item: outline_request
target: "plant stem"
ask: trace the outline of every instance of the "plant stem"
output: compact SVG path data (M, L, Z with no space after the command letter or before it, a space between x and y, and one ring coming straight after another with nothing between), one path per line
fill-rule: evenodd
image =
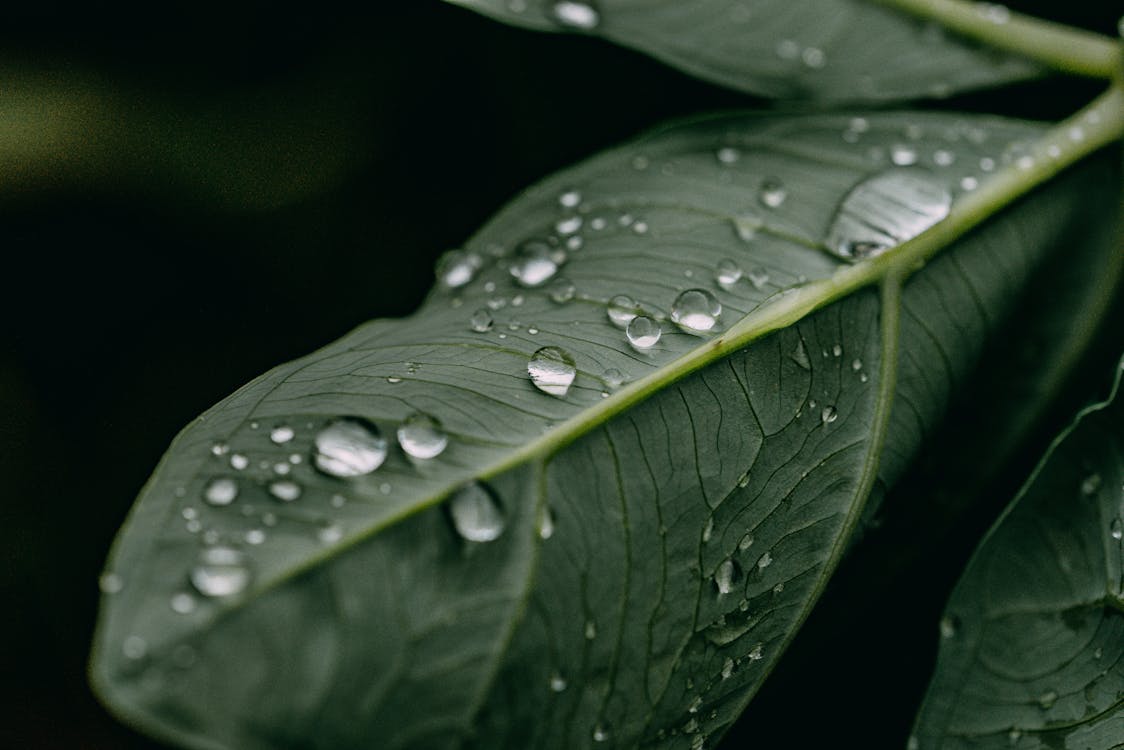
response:
M933 20L961 34L986 43L991 46L1021 55L1063 72L1090 77L1109 79L1116 75L1121 61L1121 45L1117 40L1096 33L1009 11L1005 6L961 0L874 0L879 3L920 17Z

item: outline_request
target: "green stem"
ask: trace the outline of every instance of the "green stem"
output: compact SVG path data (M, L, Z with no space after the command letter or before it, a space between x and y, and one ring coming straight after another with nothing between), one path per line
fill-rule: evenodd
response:
M1110 79L1116 75L1121 61L1121 46L1117 40L1096 33L1009 11L1006 7L990 3L978 3L961 0L873 0L886 6L937 22L950 29L994 47L1018 54L1063 72L1090 77Z

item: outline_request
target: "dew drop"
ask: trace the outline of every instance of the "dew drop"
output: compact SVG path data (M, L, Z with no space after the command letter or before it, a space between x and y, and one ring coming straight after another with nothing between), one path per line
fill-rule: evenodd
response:
M479 308L473 314L470 319L470 327L474 332L483 333L490 331L494 325L494 321L489 311L485 308Z
M551 691L557 693L562 692L566 689L568 684L564 677L559 672L555 671L549 678L549 686Z
M215 506L226 506L231 504L236 498L238 494L238 486L234 479L228 478L217 478L212 480L206 485L203 495L204 500L209 504Z
M777 208L781 206L787 198L788 194L787 188L778 180L774 178L769 178L762 183L759 190L758 198L762 205L771 208Z
M544 284L554 276L558 269L557 255L555 250L547 242L540 240L530 240L523 243L517 248L514 261L510 268L510 272L517 283L525 287L538 287Z
M559 398L566 396L576 376L576 369L574 361L570 355L559 347L549 346L538 349L529 360L527 366L527 372L532 382L540 391Z
M576 289L574 284L565 278L560 277L553 280L548 288L547 293L554 302L561 304L568 302L574 298L576 294Z
M488 486L479 482L471 482L461 488L453 495L448 504L448 513L457 532L464 539L473 542L489 542L495 540L502 534L506 523L503 511L496 496Z
M734 217L733 221L735 232L741 241L748 242L756 238L758 232L764 224L760 217L752 214L743 214Z
M631 346L639 350L649 349L659 342L662 332L660 324L656 321L646 316L637 316L630 321L626 329L626 336Z
M554 535L555 527L555 523L553 513L548 506L543 511L538 528L539 538L545 541L549 539Z
M281 445L290 442L295 436L295 431L290 427L286 425L280 425L272 429L270 433L270 440L277 445Z
M753 545L755 540L753 535L746 533L739 542L738 548L742 551L746 550Z
M977 188L979 184L978 179L973 176L965 176L960 181L960 186L963 191L971 191Z
M607 368L602 375L602 379L608 388L615 390L621 386L626 380L626 376L619 369L613 368Z
M908 739L906 745L906 750L920 750L920 742L916 736L911 735Z
M610 320L613 324L621 328L625 328L638 314L636 301L625 295L617 295L610 299L607 309L607 313Z
M338 524L332 523L328 523L321 526L317 532L317 537L320 542L324 544L333 544L340 541L343 536L343 528Z
M600 22L600 14L596 7L588 0L556 0L551 7L551 13L556 22L563 26L584 31L590 31L596 29Z
M814 47L808 47L803 50L801 54L801 59L805 66L811 69L822 69L826 63L826 56L822 49Z
M439 421L432 416L419 412L415 412L405 419L399 426L397 430L397 438L400 446L405 453L415 459L431 459L441 454L445 449L448 443L448 438Z
M947 188L926 173L919 170L891 169L861 181L845 196L836 212L827 235L826 244L831 251L846 259L859 260L875 256L918 235L947 217L953 200Z
M211 450L212 455L219 457L225 455L229 450L228 444L222 442L218 442L212 445Z
M438 262L436 274L440 282L446 287L451 289L463 287L471 282L483 262L477 254L460 250L453 250L444 254Z
M610 731L606 725L599 723L593 728L592 737L594 741L599 743L608 741L610 738Z
M214 546L202 550L197 563L190 573L190 582L202 595L210 597L223 597L238 594L245 590L249 584L251 576L242 553L233 548L224 546Z
M716 271L716 280L720 287L728 291L734 288L737 283L743 276L743 272L736 262L731 259L724 259L718 263Z
M276 499L283 502L292 502L298 499L302 492L301 486L295 482L290 480L279 480L269 484L269 493Z
M825 425L835 422L838 417L838 413L835 407L831 405L825 405L821 412L821 422Z
M266 535L263 529L248 529L244 535L244 539L248 544L256 546L263 544L266 540Z
M343 418L331 422L316 435L314 442L314 463L317 469L329 475L337 477L354 477L369 474L381 466L387 457L387 442L375 425L359 418Z
M559 235L566 236L574 234L580 230L583 223L582 217L575 215L563 217L556 222L554 229Z
M719 565L714 575L714 582L719 594L723 595L731 593L741 578L741 570L736 561L728 558Z
M673 303L671 311L671 320L681 328L689 332L706 332L714 328L722 311L722 306L712 293L702 289L690 289L681 293Z

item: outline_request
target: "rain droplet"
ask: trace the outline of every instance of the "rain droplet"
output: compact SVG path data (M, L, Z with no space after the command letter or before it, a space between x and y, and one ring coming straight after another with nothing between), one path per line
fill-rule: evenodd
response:
M576 289L574 284L567 279L559 277L554 280L550 285L548 289L548 294L553 301L560 304L568 302L574 298L576 294Z
M733 222L735 231L738 237L743 241L748 242L756 238L758 232L764 224L760 217L750 214L743 214L734 217Z
M801 58L804 65L811 69L822 69L826 63L826 55L821 49L813 47L808 47L803 50L801 54Z
M568 353L557 347L549 346L541 348L534 353L528 362L527 371L532 382L540 391L559 398L566 396L576 376L576 370L574 361Z
M960 181L960 186L963 191L971 191L977 188L979 184L978 179L973 176L965 176Z
M549 684L550 690L557 693L564 691L567 687L567 682L561 674L556 671L549 677Z
M838 357L842 356L843 350L841 344L835 343L832 347L832 354L834 357Z
M762 205L771 208L777 208L781 206L787 198L788 194L787 188L778 179L770 178L762 182L759 192L758 197Z
M330 423L315 436L314 463L316 468L329 475L337 477L355 477L371 473L381 466L387 457L387 442L375 425L359 418L342 418Z
M470 326L473 331L480 333L484 333L489 331L493 328L494 321L489 311L485 308L479 308L473 314L470 319Z
M613 324L621 328L625 328L638 314L636 301L625 295L617 295L610 299L607 309L607 313L610 320Z
M752 546L755 540L753 535L746 533L739 542L738 546L739 550L743 551L747 549Z
M471 282L481 264L481 259L477 254L460 250L453 250L444 254L437 264L437 278L448 288L460 288Z
M270 483L269 487L269 491L272 496L278 500L284 502L292 502L296 500L300 497L302 490L299 484L290 480L281 480Z
M415 412L400 424L397 430L397 439L403 451L408 455L417 459L430 459L436 457L444 451L448 442L448 438L438 420L431 416L420 412Z
M634 348L641 350L649 349L658 343L662 333L660 323L646 316L637 316L630 321L626 329L626 335L629 342Z
M281 445L291 441L295 436L295 431L290 427L286 425L280 425L272 429L270 433L270 440L276 444Z
M955 159L955 155L948 150L938 149L933 154L933 162L939 166L948 166L954 163Z
M448 512L458 534L464 539L474 542L489 542L499 538L505 527L505 518L499 502L489 487L479 482L471 482L460 489L453 495L448 504Z
M718 263L716 274L716 281L722 288L728 291L732 289L743 276L743 272L736 262L730 259L724 259Z
M856 372L862 369L863 364L861 359L857 358L852 361L851 365L851 369Z
M250 573L241 552L233 548L224 546L214 546L202 550L197 564L190 573L190 582L202 594L209 597L223 597L238 594L246 589L250 581Z
M838 413L835 407L831 405L823 406L821 413L821 422L825 425L835 422L838 417Z
M722 306L710 291L699 289L690 289L681 293L673 303L671 311L671 319L681 328L689 332L706 332L714 328L722 311Z
M948 216L952 200L946 187L926 173L919 170L891 169L866 179L859 183L844 197L831 223L826 242L831 251L843 258L859 260L875 256L920 234Z
M218 478L212 480L206 485L203 495L205 501L209 504L215 506L226 506L231 504L236 498L238 494L238 485L232 478Z
M600 14L596 7L588 0L556 0L551 7L551 13L557 23L563 26L584 31L590 31L596 29L600 22Z
M727 559L719 565L714 575L714 581L719 594L723 595L731 593L741 578L741 570L735 560Z
M525 287L537 287L543 285L553 277L557 271L558 267L556 251L547 243L541 240L530 240L521 244L516 250L514 262L510 268L510 273L519 284Z

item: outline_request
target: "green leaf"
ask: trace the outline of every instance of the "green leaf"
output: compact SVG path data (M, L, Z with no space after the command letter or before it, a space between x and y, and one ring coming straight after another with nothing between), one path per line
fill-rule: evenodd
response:
M193 747L575 747L601 736L620 746L678 744L723 732L758 688L812 605L848 541L879 470L891 477L937 421L946 402L1045 257L1071 247L1089 205L1112 209L1116 164L1098 160L1061 178L962 239L901 286L905 248L853 265L830 253L824 243L836 209L856 184L889 172L903 189L900 162L918 161L909 176L958 196L985 189L991 169L1015 158L1040 126L992 118L905 113L793 117L723 116L672 126L549 179L517 199L438 270L443 282L414 317L370 323L322 350L264 375L206 413L178 437L137 503L112 552L92 668L96 688L116 713L150 732ZM351 479L331 477L310 467L316 435L341 416L367 419L389 437L416 410L440 419L450 445L436 458L412 461L396 448L377 471ZM661 325L663 338L647 351L635 351L606 316L610 298L624 293ZM714 332L698 335L679 330L669 319L676 295L694 286L711 291L724 308ZM528 360L546 346L561 347L576 363L577 377L563 398L539 391L528 379ZM209 582L241 583L242 568L206 550L209 544L239 548L251 581L239 595L210 597L191 591L191 575L200 555L212 555ZM546 286L515 286L509 266L549 271L548 257L562 266ZM495 502L506 525L492 541L467 541L449 523L452 514L479 539L496 536L495 514L462 512ZM202 498L216 477L237 482L238 499L215 507ZM450 515L448 499L477 480L475 502ZM269 493L274 481L295 482L301 497L286 503ZM450 289L466 256L477 270L465 285ZM743 273L731 283L727 259Z
M1087 408L1055 442L1020 493L979 546L951 598L941 623L942 641L935 674L918 717L913 744L923 748L1076 747L1098 750L1118 747L1124 732L1124 676L1121 672L1124 637L1124 541L1124 399L1120 394L1124 360L1120 361L1112 393L1106 401Z
M541 0L513 3L506 0L448 0L505 22L541 31L568 31L591 34L640 51L699 78L739 90L770 97L831 100L870 101L947 96L955 92L994 86L1038 76L1042 69L1030 61L981 46L938 25L868 0L737 0L661 1L609 0L566 2Z

